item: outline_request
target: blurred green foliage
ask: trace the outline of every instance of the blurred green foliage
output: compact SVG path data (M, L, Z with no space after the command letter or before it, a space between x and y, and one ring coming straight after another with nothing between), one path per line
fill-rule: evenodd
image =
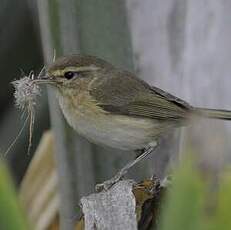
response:
M19 202L16 193L6 166L1 162L0 163L0 229L3 230L24 230L29 229L27 224L25 218L24 214L19 204Z
M211 181L204 178L194 163L193 158L189 158L174 172L172 184L168 188L165 200L162 204L161 213L158 230L231 230L231 219L230 215L231 207L231 170L229 169L222 173L219 184L211 186ZM9 230L25 230L29 229L24 213L20 206L17 196L6 166L0 161L0 229Z
M162 205L162 210L158 229L163 230L231 230L231 218L230 214L231 208L231 173L226 173L222 175L218 187L212 187L208 180L206 180L194 165L193 157L185 161L176 171L173 176L173 182L166 195L165 201Z
M164 205L161 221L160 228L162 230L178 230L185 229L189 230L202 229L202 224L203 208L205 196L205 186L203 183L197 170L194 169L190 160L186 160L182 165L175 173L173 176L173 183L167 195L166 202Z
M222 177L219 189L217 196L217 207L214 214L213 219L210 221L209 230L230 230L231 228L231 180L231 172L229 168Z

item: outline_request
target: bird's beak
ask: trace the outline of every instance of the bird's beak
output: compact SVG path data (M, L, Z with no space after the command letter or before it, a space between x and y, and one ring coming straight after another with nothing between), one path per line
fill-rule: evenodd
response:
M38 83L39 84L50 84L54 82L53 76L52 78L47 72L44 66L35 80L34 78L34 82Z
M49 76L48 74L43 74L45 75L39 75L34 81L39 84L53 84L57 82L55 81L53 76Z
M38 76L38 79L42 80L46 80L44 81L48 80L51 81L49 80L54 80L52 76L49 76L48 74L44 74L46 75Z

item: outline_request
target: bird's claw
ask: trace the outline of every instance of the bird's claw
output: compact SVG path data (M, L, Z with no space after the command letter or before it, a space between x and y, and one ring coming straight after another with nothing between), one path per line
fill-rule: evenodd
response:
M123 176L123 174L119 172L118 174L117 174L112 178L103 182L104 183L96 184L95 189L98 192L100 192L104 190L105 191L109 190L112 186L122 179L123 179L124 174Z

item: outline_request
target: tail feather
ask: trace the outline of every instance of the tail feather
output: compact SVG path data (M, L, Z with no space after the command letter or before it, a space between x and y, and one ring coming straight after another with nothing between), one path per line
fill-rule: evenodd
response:
M204 117L214 119L231 120L231 109L230 111L228 110L209 109L200 108L196 108L196 114L197 114Z

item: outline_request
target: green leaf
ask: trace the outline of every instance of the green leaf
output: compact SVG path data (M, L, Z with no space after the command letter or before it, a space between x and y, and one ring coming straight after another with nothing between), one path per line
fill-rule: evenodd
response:
M163 206L162 212L160 220L160 230L197 230L203 229L203 211L205 196L205 187L197 169L193 167L193 163L192 159L188 159L183 162L181 167L177 170L173 176L174 179L172 183L172 187L170 188Z
M230 230L231 228L231 217L230 213L231 207L231 178L230 169L229 172L225 171L228 173L223 174L222 179L221 177L220 185L217 198L217 207L215 213L215 217L214 215L212 219L211 217L211 224L209 229L214 230Z
M23 212L20 206L10 177L7 169L5 165L1 162L0 163L0 229L9 230L24 230L28 229L25 219L24 213Z

